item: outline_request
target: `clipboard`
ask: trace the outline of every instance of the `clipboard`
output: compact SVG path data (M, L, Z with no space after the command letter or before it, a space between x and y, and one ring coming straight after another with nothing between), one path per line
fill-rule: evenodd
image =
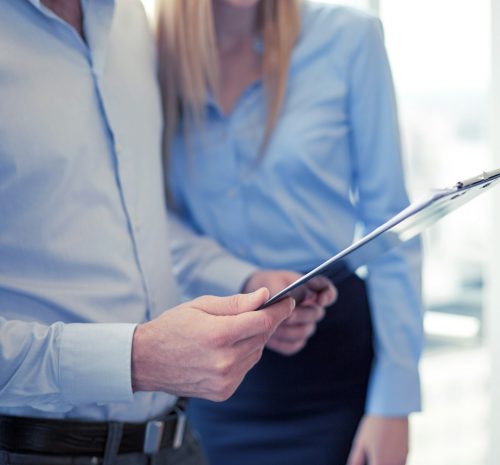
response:
M305 284L314 277L321 275L326 276L335 283L340 282L359 268L367 264L376 257L416 236L448 214L494 186L500 184L500 169L496 169L462 181L457 182L453 187L434 190L420 201L414 202L380 226L327 260L270 298L261 308L271 305L286 296L290 296L299 301L305 296Z

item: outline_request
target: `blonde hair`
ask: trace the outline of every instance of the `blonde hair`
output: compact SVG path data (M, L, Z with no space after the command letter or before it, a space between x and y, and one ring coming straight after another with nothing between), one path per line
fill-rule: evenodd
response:
M219 74L217 47L212 4L212 0L157 0L157 32L159 56L159 72L163 95L165 123L164 152L167 156L171 139L178 125L181 116L201 120L208 90L217 95ZM267 120L261 150L264 150L279 116L285 95L290 56L300 31L300 22L298 0L262 0L258 6L258 26L262 34L264 45L262 68L267 104Z

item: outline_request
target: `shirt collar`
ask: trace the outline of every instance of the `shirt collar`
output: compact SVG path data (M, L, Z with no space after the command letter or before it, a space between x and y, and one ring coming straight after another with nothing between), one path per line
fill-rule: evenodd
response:
M39 9L40 9L45 6L43 4L42 6L41 0L26 0L34 6ZM97 0L103 3L109 3L114 4L115 2L115 0Z
M81 0L84 16L84 29L87 41L87 45L91 52L93 67L94 71L98 76L102 73L106 57L107 47L112 24L115 5L115 0ZM39 0L26 0L30 3L43 14L57 21L62 20Z

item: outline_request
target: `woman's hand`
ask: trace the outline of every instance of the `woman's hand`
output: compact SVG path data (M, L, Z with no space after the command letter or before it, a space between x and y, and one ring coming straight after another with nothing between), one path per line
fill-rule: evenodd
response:
M319 275L308 282L304 299L296 302L296 307L292 314L280 324L267 343L266 347L283 355L293 355L302 349L306 344L308 340L315 332L317 324L325 315L325 307L330 305L337 299L337 292L331 281ZM265 287L269 289L271 295L275 294L301 277L298 273L282 270L271 271L263 270L253 274L244 286L244 292L250 292L261 287Z
M409 426L407 417L384 417L367 415L361 421L352 446L347 465L405 465L409 448Z

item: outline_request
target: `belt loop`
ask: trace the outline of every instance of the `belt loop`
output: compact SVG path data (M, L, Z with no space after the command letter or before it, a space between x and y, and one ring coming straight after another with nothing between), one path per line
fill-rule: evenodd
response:
M176 426L174 434L172 448L174 449L178 449L182 446L184 439L185 431L186 433L187 416L184 410L179 407L174 407L177 415L177 419Z
M106 443L104 456L102 465L114 465L118 454L123 432L123 423L119 422L108 422L108 433Z
M143 447L143 452L148 455L155 454L159 451L161 447L161 443L163 436L165 428L165 421L153 420L148 422L146 426Z

